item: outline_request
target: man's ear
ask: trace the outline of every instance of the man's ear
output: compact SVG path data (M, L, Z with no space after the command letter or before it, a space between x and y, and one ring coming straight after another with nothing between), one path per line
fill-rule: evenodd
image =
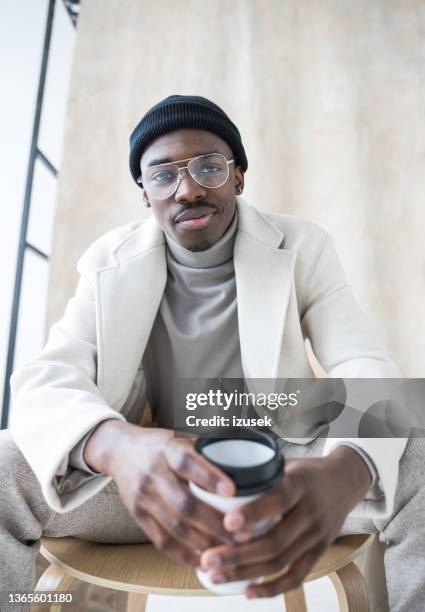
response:
M151 204L149 203L147 194L145 189L142 189L142 197L143 203L144 203L146 207L151 207Z
M234 182L235 186L235 191L236 195L240 195L243 191L244 185L244 174L242 168L239 166L237 166L234 171L234 176L235 178Z

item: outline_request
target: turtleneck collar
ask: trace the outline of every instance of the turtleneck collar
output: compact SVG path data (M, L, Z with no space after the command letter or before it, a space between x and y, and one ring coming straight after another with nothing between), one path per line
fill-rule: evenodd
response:
M235 210L235 215L230 225L221 238L211 247L203 251L191 251L183 247L165 234L168 254L181 265L192 268L209 268L221 265L233 257L234 244L237 227L237 210Z

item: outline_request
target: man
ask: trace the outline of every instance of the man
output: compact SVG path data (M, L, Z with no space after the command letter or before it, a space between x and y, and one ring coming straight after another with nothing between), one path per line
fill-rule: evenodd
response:
M316 225L295 217L261 214L240 200L248 163L238 129L221 109L207 99L195 96L170 96L148 111L130 137L130 170L154 216L111 231L93 244L79 261L80 281L61 321L54 325L42 354L14 374L11 380L14 402L10 432L0 437L3 490L9 503L1 505L0 526L4 560L1 588L31 590L40 535L72 535L105 542L134 542L149 539L165 553L182 562L210 570L213 581L237 580L275 572L290 563L289 572L267 584L251 584L247 597L270 597L297 586L321 553L339 533L354 530L380 532L380 539L390 542L385 557L391 610L420 610L424 570L412 582L412 569L418 543L406 530L424 502L424 490L408 476L418 460L420 447L399 439L318 439L316 430L306 439L285 439L285 431L281 431L283 453L289 458L284 479L258 503L221 515L190 495L187 480L223 495L234 494L233 481L194 451L193 441L173 436L173 381L182 378L308 378L314 376L304 345L307 337L321 365L331 377L397 377L401 375L354 300L328 235ZM268 534L252 540L251 527L256 521L276 514L283 517ZM138 426L148 397L158 429ZM397 485L400 457L405 479ZM28 463L34 473L21 479Z

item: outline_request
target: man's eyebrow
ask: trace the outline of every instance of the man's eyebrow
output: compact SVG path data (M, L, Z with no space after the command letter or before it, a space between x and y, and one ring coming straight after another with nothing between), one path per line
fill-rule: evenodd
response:
M174 163L174 161L168 158L161 158L159 159L154 159L150 161L147 165L147 167L151 167L157 165L168 163ZM192 154L191 158L211 153L217 153L217 151L201 151L203 152L199 152Z
M154 159L150 161L147 165L147 167L149 167L162 164L165 163L172 163L170 159L166 158L162 158L164 159Z

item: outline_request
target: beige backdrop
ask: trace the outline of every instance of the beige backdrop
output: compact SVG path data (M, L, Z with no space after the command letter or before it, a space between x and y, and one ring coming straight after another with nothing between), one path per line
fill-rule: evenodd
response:
M76 283L75 262L87 246L106 230L146 214L128 170L128 135L148 107L170 94L200 94L210 98L223 107L241 130L249 161L245 193L246 200L262 210L295 214L317 221L332 234L354 292L366 313L375 321L389 349L407 376L423 376L425 368L425 257L424 253L425 205L425 71L425 2L416 0L184 0L83 0L66 126L64 157L60 175L50 286L49 325L60 317Z

